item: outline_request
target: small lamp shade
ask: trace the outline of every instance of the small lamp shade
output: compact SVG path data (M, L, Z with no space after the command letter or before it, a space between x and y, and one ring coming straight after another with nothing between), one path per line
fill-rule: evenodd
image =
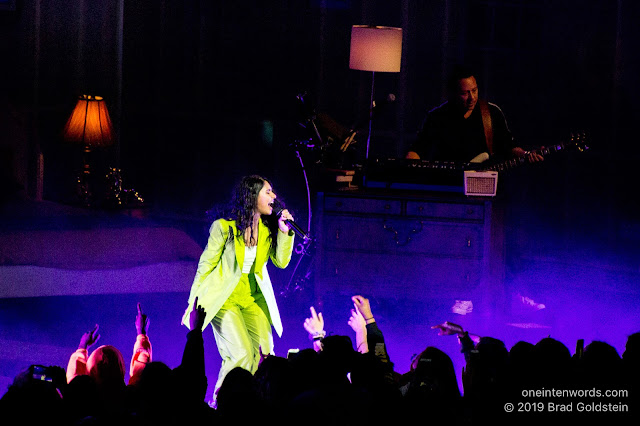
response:
M350 51L350 61L349 65L350 69L366 71L381 72L400 72L402 49L402 29L393 27L375 26L355 25L352 27Z
M92 147L104 147L112 144L113 140L113 126L104 99L99 96L81 95L73 111L64 128L64 139L70 142L77 143Z

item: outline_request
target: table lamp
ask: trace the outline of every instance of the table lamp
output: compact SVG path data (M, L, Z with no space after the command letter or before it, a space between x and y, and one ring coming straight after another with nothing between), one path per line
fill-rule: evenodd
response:
M78 194L81 200L86 206L90 206L92 197L89 181L91 174L89 155L93 147L105 147L113 144L113 128L106 104L103 98L99 96L85 95L81 95L78 100L75 107L64 128L63 136L65 141L81 145L83 148L83 167L81 172L78 177Z

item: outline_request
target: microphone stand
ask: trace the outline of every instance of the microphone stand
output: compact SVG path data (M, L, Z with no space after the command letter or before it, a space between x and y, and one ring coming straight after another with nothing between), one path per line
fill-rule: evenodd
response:
M296 155L299 160L305 181L305 184L307 192L307 201L308 215L307 230L311 230L311 221L312 223L311 214L312 216L311 207L311 202L310 189L307 175L305 167L301 156L299 150L296 150ZM315 122L314 127L315 129Z
M310 236L307 238L303 238L303 241L296 246L295 250L296 254L300 255L297 261L288 283L280 293L285 297L293 291L300 290L304 288L299 282L303 282L309 279L312 262L309 262L306 271L302 277L296 278L298 269L300 266L303 259L307 256L311 256L309 248L314 241L314 239ZM312 217L310 188L305 165L298 149L295 152L300 163L304 178L307 192L307 200L308 216L307 229L311 230Z

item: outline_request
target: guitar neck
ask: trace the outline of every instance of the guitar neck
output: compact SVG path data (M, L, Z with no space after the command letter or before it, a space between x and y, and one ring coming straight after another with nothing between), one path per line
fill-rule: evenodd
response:
M584 142L579 138L567 143L561 143L533 150L532 152L540 155L543 157L572 148L576 147L580 150L589 147L584 146ZM490 171L500 171L512 169L528 162L526 156L514 158L491 165L483 170Z

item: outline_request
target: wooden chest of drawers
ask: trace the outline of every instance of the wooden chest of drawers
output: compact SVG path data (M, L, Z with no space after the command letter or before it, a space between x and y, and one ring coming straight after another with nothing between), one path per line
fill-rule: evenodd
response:
M314 287L316 299L321 301L333 295L348 296L359 293L371 298L418 299L466 299L476 297L479 291L486 297L494 298L501 285L499 269L491 266L502 263L501 244L496 244L496 224L492 218L492 201L488 199L472 199L457 194L445 196L414 193L335 192L318 194L315 217L317 248L314 260Z

